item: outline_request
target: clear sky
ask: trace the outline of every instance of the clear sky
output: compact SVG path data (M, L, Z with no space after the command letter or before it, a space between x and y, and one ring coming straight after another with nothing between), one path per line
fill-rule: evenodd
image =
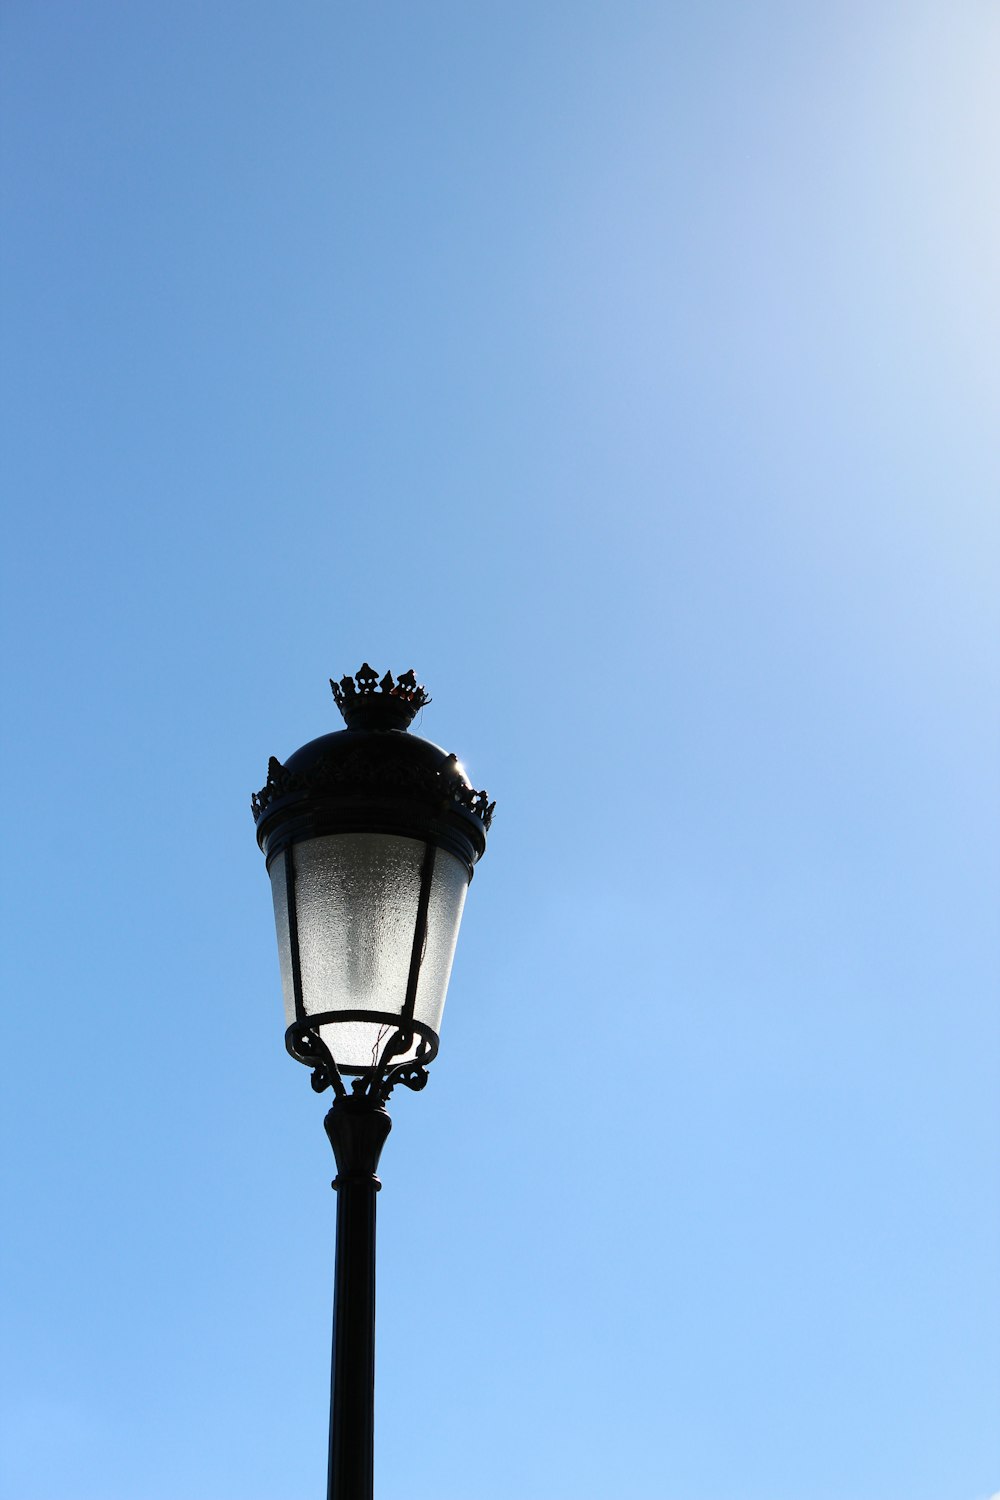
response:
M1000 1489L1000 1032L998 618L1000 451L1000 11L992 0L408 2L8 0L0 16L3 348L5 851L3 1494L13 1500L303 1500L323 1494L334 1208L322 1102L286 1055L269 893L248 807L268 760L339 724L326 681L360 665L417 670L433 696L419 730L459 755L499 803L489 849L470 892L438 1058L424 1094L395 1098L380 1201L377 1481L381 1500L979 1500Z

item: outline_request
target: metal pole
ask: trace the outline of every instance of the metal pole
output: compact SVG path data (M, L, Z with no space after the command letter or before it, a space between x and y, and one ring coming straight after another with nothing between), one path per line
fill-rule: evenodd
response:
M327 1500L373 1500L375 1285L376 1194L381 1184L375 1175L381 1151L392 1125L387 1112L364 1097L350 1095L338 1099L323 1121L336 1158L338 1175L333 1184L338 1193L330 1434Z

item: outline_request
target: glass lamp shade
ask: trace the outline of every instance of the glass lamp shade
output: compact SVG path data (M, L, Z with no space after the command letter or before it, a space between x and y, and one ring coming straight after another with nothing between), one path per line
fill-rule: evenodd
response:
M270 874L287 1025L316 1018L315 1027L342 1072L359 1074L377 1066L389 1047L393 1063L413 1058L430 1030L436 1045L470 874L468 864L446 849L420 839L392 833L346 831L291 842L271 861Z

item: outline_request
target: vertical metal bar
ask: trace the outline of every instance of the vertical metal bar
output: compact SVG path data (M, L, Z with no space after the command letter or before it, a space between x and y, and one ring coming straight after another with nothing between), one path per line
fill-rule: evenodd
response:
M380 1153L392 1125L387 1112L367 1099L352 1095L337 1100L324 1122L337 1162L338 1174L334 1184L338 1196L331 1404L328 1482L328 1500L373 1500L376 1194L380 1187L376 1172Z
M429 842L425 847L425 852L421 870L420 885L407 985L402 1014L406 1018L413 1018L420 971L426 943L429 903L435 865L436 847Z
M295 853L295 843L290 843L284 851L284 867L289 936L290 957L293 987L293 996L295 1017L297 1021L306 1018L303 1001L298 936L295 869L294 865Z

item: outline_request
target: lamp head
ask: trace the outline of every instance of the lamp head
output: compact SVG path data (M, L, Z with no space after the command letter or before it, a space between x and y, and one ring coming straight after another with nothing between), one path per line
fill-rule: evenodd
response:
M401 1080L419 1087L438 1046L438 1033L465 896L475 865L483 855L495 805L471 784L456 756L407 731L416 712L431 700L412 672L379 677L366 662L357 673L330 685L348 728L311 740L282 763L272 756L265 785L250 801L271 880L287 1019L286 1043L292 1055L314 1067L314 1085L342 1090L341 1073L353 1073L374 1092Z

